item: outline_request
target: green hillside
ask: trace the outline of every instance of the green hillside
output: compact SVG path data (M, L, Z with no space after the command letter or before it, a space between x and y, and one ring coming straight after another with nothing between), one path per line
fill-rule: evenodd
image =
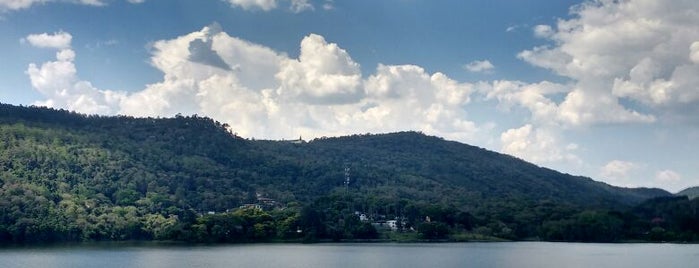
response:
M681 191L676 194L678 196L686 196L690 198L691 199L695 199L693 198L699 197L699 187L691 187Z
M377 238L376 226L360 221L357 214L366 214L373 221L399 218L405 230L414 230L421 238L436 238L459 234L463 237L497 237L509 239L584 240L606 240L588 236L567 238L561 235L579 217L591 217L596 220L629 220L610 211L626 211L650 198L671 195L661 189L626 189L536 166L513 157L415 132L325 138L308 141L255 141L234 136L235 128L203 117L147 118L89 116L51 109L0 105L0 241L13 242L151 239L221 242L260 241L275 239L322 239ZM612 239L623 239L645 233L639 230Z

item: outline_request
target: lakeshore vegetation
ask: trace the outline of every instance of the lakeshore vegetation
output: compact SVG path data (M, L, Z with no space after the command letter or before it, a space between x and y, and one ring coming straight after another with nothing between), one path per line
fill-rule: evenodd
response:
M529 240L607 242L632 241L664 241L695 242L699 240L699 199L673 195L661 189L622 188L540 167L510 156L416 132L358 135L310 140L271 141L240 138L235 133L235 128L204 117L179 115L172 118L148 118L89 116L61 110L0 104L0 244L74 241L159 240L195 242L334 241L414 241Z

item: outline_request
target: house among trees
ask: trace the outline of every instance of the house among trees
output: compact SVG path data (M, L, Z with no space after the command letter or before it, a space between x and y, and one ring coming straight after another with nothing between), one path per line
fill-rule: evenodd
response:
M244 204L239 207L241 209L253 209L266 210L270 210L283 207L280 203L275 200L271 198L264 197L264 195L260 193L256 193L255 196L256 201L257 202L253 203Z
M367 222L369 221L369 217L364 213L357 211L355 211L355 215L358 217L361 222Z
M405 221L403 220L400 221L396 219L392 220L382 220L370 223L378 230L382 229L385 230L389 230L394 232L400 230L402 230L405 225Z

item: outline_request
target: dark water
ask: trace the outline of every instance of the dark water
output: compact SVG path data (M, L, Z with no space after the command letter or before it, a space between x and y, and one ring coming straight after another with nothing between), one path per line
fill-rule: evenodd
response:
M174 246L106 244L28 248L0 248L0 267L96 267L100 268L117 267L320 267L511 267L691 267L699 267L699 245L655 244L588 244L566 243L523 242L519 243L464 243L442 244L316 244L312 245L284 244L231 245L219 246Z

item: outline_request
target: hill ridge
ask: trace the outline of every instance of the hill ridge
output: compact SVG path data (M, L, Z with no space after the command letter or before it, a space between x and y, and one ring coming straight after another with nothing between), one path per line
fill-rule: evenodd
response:
M411 225L427 215L453 225L455 215L462 215L462 226L470 226L479 222L490 229L512 229L514 233L500 234L494 231L487 234L513 238L536 235L536 226L553 217L567 217L585 209L627 209L653 197L671 195L662 189L627 189L537 166L520 159L474 146L412 131L378 134L367 134L315 139L301 144L285 141L247 140L234 134L235 128L198 115L169 118L137 118L125 116L89 116L61 110L0 104L0 208L10 212L0 220L0 235L21 241L26 237L37 237L38 229L27 229L27 223L53 223L44 228L62 236L57 240L92 239L127 239L137 237L159 237L150 224L181 226L186 234L208 212L219 213L236 210L241 206L273 204L272 208L295 208L300 226L304 224L318 225L312 219L303 223L304 208L345 211L318 217L331 222L357 211L385 217L405 217ZM345 185L346 167L351 178L350 185ZM508 228L489 226L489 222L501 224Z

